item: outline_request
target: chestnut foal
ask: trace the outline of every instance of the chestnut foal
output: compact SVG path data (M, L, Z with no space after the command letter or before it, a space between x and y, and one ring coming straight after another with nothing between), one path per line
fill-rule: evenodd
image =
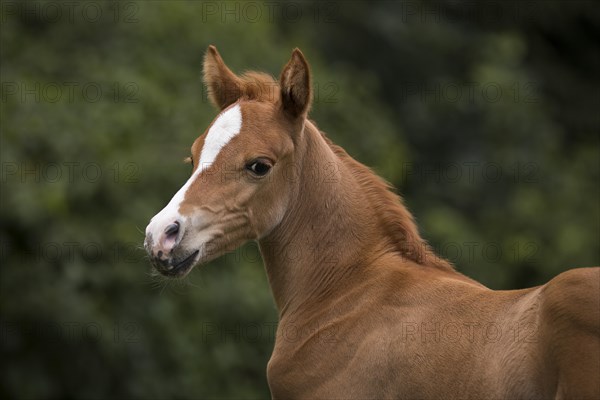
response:
M210 46L204 60L204 77L213 103L222 111L191 147L192 176L147 226L145 245L155 268L166 277L183 277L197 264L206 263L252 239L258 241L280 318L274 350L266 371L273 398L293 399L471 398L475 399L600 398L600 268L578 269L565 272L541 287L510 291L493 291L455 271L448 262L435 256L419 234L412 217L386 183L326 138L307 117L311 102L311 78L308 64L300 51L295 49L278 82L264 74L252 72L237 77L224 63L215 47Z

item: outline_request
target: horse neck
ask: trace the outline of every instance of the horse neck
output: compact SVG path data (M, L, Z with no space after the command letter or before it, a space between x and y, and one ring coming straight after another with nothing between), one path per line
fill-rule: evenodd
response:
M353 267L370 256L375 247L372 242L376 229L368 222L373 220L365 198L345 167L327 144L318 130L306 120L303 139L297 152L299 156L296 161L300 172L296 188L282 222L266 237L259 242L275 301L281 314L288 310L297 308L309 299L316 300L332 292L344 279Z

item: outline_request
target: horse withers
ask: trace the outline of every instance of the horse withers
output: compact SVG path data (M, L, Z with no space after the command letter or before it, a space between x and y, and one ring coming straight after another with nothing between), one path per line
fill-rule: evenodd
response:
M561 274L543 286L515 291L493 291L454 270L450 263L436 256L420 235L410 213L385 182L330 141L307 116L311 105L311 71L301 51L294 50L278 81L265 74L253 72L238 76L227 67L214 46L210 46L204 58L204 77L211 100L221 112L191 147L192 175L163 210L153 217L146 230L145 246L156 270L166 277L183 277L196 265L205 263L252 240L258 241L279 316L275 347L267 368L267 377L273 398L332 399L436 398L511 399L600 399L600 268L575 269Z

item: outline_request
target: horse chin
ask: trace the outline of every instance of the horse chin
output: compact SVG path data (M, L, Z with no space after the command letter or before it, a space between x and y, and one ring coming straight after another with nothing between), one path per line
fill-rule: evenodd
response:
M154 268L162 275L169 278L181 278L188 274L195 265L198 264L200 252L199 250L194 250L183 255L172 258L166 262L159 260L154 260Z

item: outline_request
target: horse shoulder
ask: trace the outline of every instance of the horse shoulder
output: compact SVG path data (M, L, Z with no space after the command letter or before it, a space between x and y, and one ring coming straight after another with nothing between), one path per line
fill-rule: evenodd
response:
M378 390L385 389L385 385L377 387L368 385L384 372L390 372L390 369L381 369L378 374L368 368L363 370L364 362L357 362L367 357L366 348L371 342L370 337L372 333L366 310L360 309L353 315L341 315L333 320L319 319L315 322L285 322L280 325L277 341L267 368L267 377L273 398L329 398L344 393L349 397L362 398L374 393ZM355 380L359 370L364 379L369 374L375 374L371 379Z
M583 268L568 271L559 275L543 287L541 292L542 318L545 353L550 357L554 366L551 373L557 376L556 398L596 398L600 398L600 344L600 268Z
M567 271L557 276L542 288L542 307L546 317L554 325L555 331L576 329L581 332L585 332L600 337L600 268L581 268Z

